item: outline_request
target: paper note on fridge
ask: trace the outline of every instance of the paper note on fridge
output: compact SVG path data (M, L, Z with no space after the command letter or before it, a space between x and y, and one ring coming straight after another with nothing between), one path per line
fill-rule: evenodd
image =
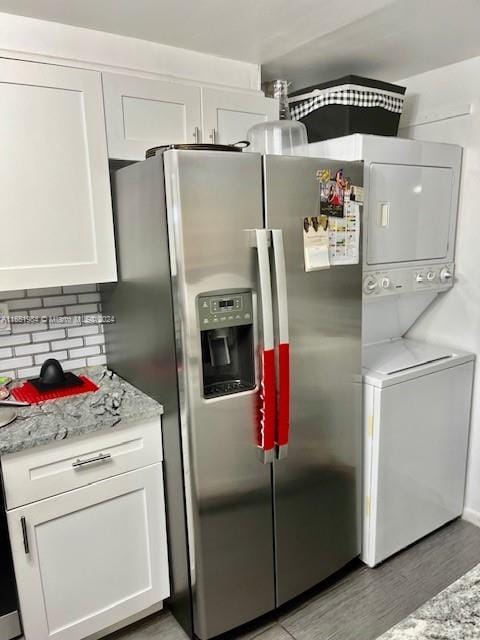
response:
M303 221L304 259L306 272L329 268L330 264L329 255L329 234L327 230L328 222L327 216L320 216L305 217Z
M329 248L329 258L331 266L340 265L358 264L359 260L360 228L360 203L353 201L347 201L345 204L345 213L344 218L339 218L329 217L328 224Z

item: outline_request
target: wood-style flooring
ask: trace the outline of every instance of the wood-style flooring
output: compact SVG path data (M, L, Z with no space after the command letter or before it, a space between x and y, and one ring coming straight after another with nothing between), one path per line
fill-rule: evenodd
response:
M303 640L373 640L404 618L480 562L480 529L461 520L457 520L434 533L374 569L369 569L358 561L313 590L292 602L271 616L223 637L226 640ZM187 640L187 637L169 612L165 611L108 636L108 640Z

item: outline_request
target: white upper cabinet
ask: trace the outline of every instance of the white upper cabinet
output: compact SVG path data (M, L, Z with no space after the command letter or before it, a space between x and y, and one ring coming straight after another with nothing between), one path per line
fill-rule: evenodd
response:
M164 144L179 143L193 143L199 141L201 123L200 88L184 84L138 77L104 73L103 78L109 157L114 159L141 160L145 158L145 151L150 148Z
M175 82L117 74L103 73L103 79L109 158L124 160L143 160L147 149L164 144L205 142L231 143L245 138L248 130L252 125L265 120L278 118L278 105L276 100L264 97L261 93L210 89Z
M111 281L116 279L115 251L102 92L101 73L94 71L0 58L0 129L1 133L0 178L2 232L0 236L0 291L29 288Z
M203 88L202 93L203 141L211 143L230 144L245 139L248 129L255 124L265 121L278 119L278 102L271 98L266 98L262 95Z

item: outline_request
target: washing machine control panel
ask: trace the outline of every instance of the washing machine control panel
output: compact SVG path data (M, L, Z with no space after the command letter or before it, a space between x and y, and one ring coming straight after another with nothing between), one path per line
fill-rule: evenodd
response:
M373 270L365 272L363 279L363 299L373 299L389 295L397 295L403 293L411 293L419 291L443 291L448 289L453 285L454 267L453 263L443 263L436 265L430 265L424 268L404 268L385 270Z

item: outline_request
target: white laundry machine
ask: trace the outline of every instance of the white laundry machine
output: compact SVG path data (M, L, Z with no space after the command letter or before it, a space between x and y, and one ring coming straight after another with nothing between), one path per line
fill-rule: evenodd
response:
M335 159L364 161L363 270L363 300L364 492L362 559L371 567L461 514L463 509L473 373L474 356L448 347L411 340L404 336L419 317L438 295L453 287L455 238L462 150L458 146L371 135L355 134L310 145L310 155Z
M363 535L362 558L367 565L373 566L449 521L461 515L463 508L474 359L473 355L407 339L401 339L364 348L364 464L365 516L363 520Z

